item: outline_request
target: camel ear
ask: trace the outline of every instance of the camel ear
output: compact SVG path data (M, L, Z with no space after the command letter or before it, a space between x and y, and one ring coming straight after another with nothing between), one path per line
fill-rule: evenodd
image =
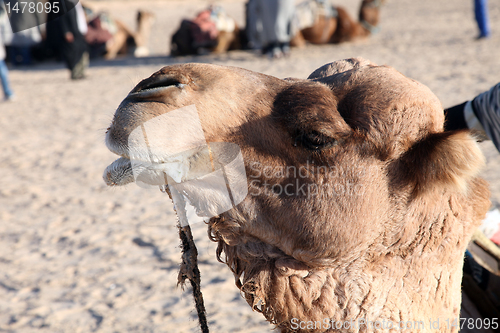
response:
M467 131L451 131L453 132L435 133L416 143L404 154L399 158L393 170L396 174L394 178L397 186L413 185L414 189L414 195L422 194L426 189L430 189L438 187L450 187L465 193L467 190L470 180L477 176L485 161L484 157L474 137Z

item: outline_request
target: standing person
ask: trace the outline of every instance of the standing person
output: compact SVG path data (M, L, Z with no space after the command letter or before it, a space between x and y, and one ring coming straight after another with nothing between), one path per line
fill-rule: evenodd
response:
M248 3L248 9L254 12L255 17L251 17L251 21L255 24L261 24L262 28L260 35L263 53L273 58L279 58L288 55L290 51L289 43L292 37L292 24L295 8L295 0L251 0L252 4Z
M489 37L491 32L490 31L489 21L488 14L488 4L487 0L474 0L474 7L475 17L480 33L477 39L480 39Z
M249 0L245 5L245 30L247 41L246 47L252 49L262 49L262 23L259 15L257 1L259 0Z
M71 79L76 80L85 78L85 70L88 65L88 58L87 45L84 37L79 28L78 22L77 9L73 8L60 17L52 12L48 13L48 21L46 26L47 34L47 43L53 48L55 52L61 55L71 72ZM64 3L59 0L50 0L51 3L57 3L57 5Z
M35 46L42 41L41 32L40 34L39 25L31 28L19 31L13 34L13 38L9 44L9 58L11 62L14 66L27 66L32 64L31 49ZM27 14L21 15L15 17L23 17L29 15Z
M7 20L7 16L3 8L1 3L0 6L0 79L4 93L4 97L6 101L10 101L14 99L14 94L10 86L8 75L8 69L5 62L6 53L3 39L6 34L3 28L7 28L8 23L3 20Z
M40 13L36 11L32 12L29 9L25 11L19 10L17 15L11 15L10 22L13 31L15 31L9 43L5 43L9 46L8 52L11 63L15 66L23 65L26 66L32 64L31 49L42 41L42 37L40 29L40 24L44 22L44 13Z

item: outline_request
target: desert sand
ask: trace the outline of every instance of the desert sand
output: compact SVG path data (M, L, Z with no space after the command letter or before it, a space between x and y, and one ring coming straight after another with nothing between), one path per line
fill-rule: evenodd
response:
M102 180L102 171L117 157L104 146L104 133L118 104L138 82L163 66L181 62L203 62L241 67L275 76L304 78L321 65L339 59L362 56L378 64L393 66L404 74L429 86L446 107L460 103L489 88L500 80L500 1L489 1L489 11L493 34L490 39L478 41L471 0L388 0L382 9L380 33L365 41L340 45L308 46L303 49L293 49L289 59L270 60L254 52L238 51L219 56L185 57L173 59L168 57L170 36L184 16L190 17L213 1L93 1L95 8L105 9L133 27L137 8L147 9L157 14L150 45L151 57L140 59L126 57L111 61L93 60L86 80L70 82L68 71L59 63L47 63L11 70L11 82L17 96L16 102L0 104L0 332L195 332L199 330L190 290L176 287L180 255L175 215L169 197L154 188L142 188L132 184L122 188L108 188ZM203 222L191 225L199 250L202 285L211 332L268 332L272 328L259 313L253 312L240 295L229 269L215 259L215 244L209 242ZM480 144L488 160L482 175L490 182L493 206L500 207L500 155L489 141ZM244 1L219 1L242 26L244 21ZM336 0L356 16L360 1Z

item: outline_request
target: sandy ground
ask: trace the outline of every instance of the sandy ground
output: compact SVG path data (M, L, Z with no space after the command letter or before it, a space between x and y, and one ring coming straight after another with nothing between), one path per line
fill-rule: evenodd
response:
M341 45L309 46L305 49L294 49L290 58L277 61L268 60L253 53L240 51L221 56L190 57L175 59L167 57L170 36L184 15L190 16L207 5L209 1L138 1L93 2L131 25L137 8L149 9L157 15L150 46L153 56L145 59L126 58L108 62L96 61L92 63L86 80L75 82L68 81L69 73L59 64L41 64L31 68L11 70L11 80L18 99L13 103L0 103L0 332L198 332L197 322L190 292L176 287L180 251L172 206L167 196L156 190L141 188L133 184L123 188L107 188L101 178L103 169L116 158L104 145L104 133L118 104L138 81L165 65L180 62L205 62L237 66L281 77L305 77L319 66L337 59L359 56L394 67L404 74L429 86L447 107L473 97L500 81L500 1L489 1L493 35L489 40L475 41L476 31L471 0L388 0L382 10L382 31L366 41ZM200 252L200 267L211 332L263 332L271 329L260 314L253 312L240 296L228 268L215 260L215 246L208 241L205 226L200 223L192 226ZM488 141L481 145L489 162L482 175L490 181L494 205L500 206L500 155ZM220 1L239 22L243 22L243 1ZM337 0L354 15L359 2Z

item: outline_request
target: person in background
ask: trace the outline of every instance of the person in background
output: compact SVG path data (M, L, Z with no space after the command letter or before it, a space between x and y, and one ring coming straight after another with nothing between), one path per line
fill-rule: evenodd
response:
M249 34L250 32L249 40L262 47L262 52L272 58L279 58L288 55L290 51L289 43L292 37L292 21L294 16L295 4L295 0L250 0L247 6L248 14L247 21L251 26L247 27ZM261 41L254 41L257 37Z
M89 56L87 50L87 44L81 31L82 21L79 17L79 12L78 5L83 13L82 5L78 2L74 9L70 10L65 14L59 17L52 12L49 13L46 27L47 33L47 43L53 48L55 52L61 55L71 72L71 79L76 80L85 78L85 70L88 66ZM60 0L50 0L51 3L56 3L61 4Z
M485 138L491 139L500 153L500 81L489 90L478 95L474 99L449 108L445 110L445 130L471 129L476 131Z
M490 31L489 21L488 14L488 4L487 0L474 0L474 6L475 18L480 32L477 39L481 39L489 37L491 32Z
M14 94L10 86L8 75L8 69L6 65L5 60L6 55L4 43L4 36L7 34L4 30L8 24L6 12L3 8L2 4L0 4L0 79L4 93L4 97L6 101L12 101L14 97Z

